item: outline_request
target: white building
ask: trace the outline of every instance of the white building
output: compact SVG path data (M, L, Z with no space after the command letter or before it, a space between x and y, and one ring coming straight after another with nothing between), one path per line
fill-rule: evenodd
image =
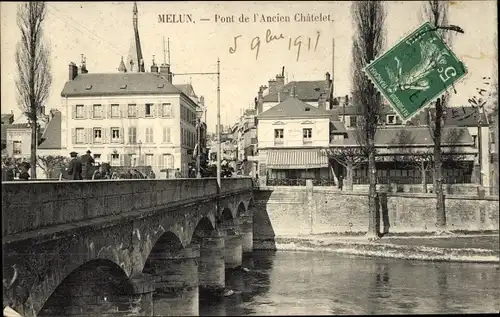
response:
M118 73L88 73L84 59L79 71L74 63L69 64L69 77L61 93L63 110L61 126L62 139L61 144L68 154L73 150L81 155L90 149L97 162L109 162L113 166L151 166L157 177L166 177L166 171L171 175L178 168L185 178L188 174L188 163L193 162L192 153L196 143L196 114L199 104L185 93L187 87L184 85L177 87L171 83L173 75L168 64L158 66L153 62L150 73L145 71L137 24L137 7L134 3L134 38L126 66L122 58Z

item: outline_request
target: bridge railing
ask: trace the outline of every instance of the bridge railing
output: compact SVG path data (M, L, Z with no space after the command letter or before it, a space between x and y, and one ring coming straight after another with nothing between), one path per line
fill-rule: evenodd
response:
M106 216L122 214L136 210L174 205L178 202L196 201L205 197L214 197L217 193L217 184L215 178L188 179L170 179L166 180L156 179L117 180L61 181L28 181L2 182L2 236L35 230L51 226L71 223ZM221 180L222 194L238 190L252 189L251 178L225 178Z

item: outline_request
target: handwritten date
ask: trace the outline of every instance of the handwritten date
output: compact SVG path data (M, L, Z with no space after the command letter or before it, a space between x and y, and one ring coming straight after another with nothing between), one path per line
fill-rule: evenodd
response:
M274 42L287 42L287 47L290 52L294 48L296 52L296 61L299 60L302 49L315 52L317 48L321 34L318 30L315 37L313 37L300 35L295 37L290 37L286 36L282 33L278 33L274 34L270 29L267 29L264 37L256 36L250 41L250 49L255 52L255 56L256 60L258 59L261 46L266 44L270 44ZM238 40L244 36L242 35L236 35L233 40L234 41L233 46L230 46L229 49L230 54L236 53L238 46Z

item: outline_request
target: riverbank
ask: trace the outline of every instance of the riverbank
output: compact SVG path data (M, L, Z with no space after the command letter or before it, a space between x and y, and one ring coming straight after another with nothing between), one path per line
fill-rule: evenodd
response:
M304 251L329 252L363 256L415 260L487 263L499 263L499 236L497 232L493 234L454 234L450 236L419 235L411 236L387 236L375 241L369 241L363 236L345 236L328 234L316 235L279 236L271 240L254 241L254 249L261 250Z

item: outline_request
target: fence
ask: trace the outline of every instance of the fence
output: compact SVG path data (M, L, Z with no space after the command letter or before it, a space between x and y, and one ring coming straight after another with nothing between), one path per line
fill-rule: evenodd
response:
M377 176L377 183L380 184L422 184L422 176ZM448 184L468 184L472 183L471 175L444 175L443 178L443 183ZM361 185L364 184L369 184L369 180L368 176L353 176L353 184ZM427 179L427 184L432 183L432 178Z
M268 186L305 186L306 184L306 180L308 180L304 178L286 179L279 179L269 178L266 182L267 187ZM319 179L312 179L313 185L316 186L334 186L335 184L334 180L323 178Z

